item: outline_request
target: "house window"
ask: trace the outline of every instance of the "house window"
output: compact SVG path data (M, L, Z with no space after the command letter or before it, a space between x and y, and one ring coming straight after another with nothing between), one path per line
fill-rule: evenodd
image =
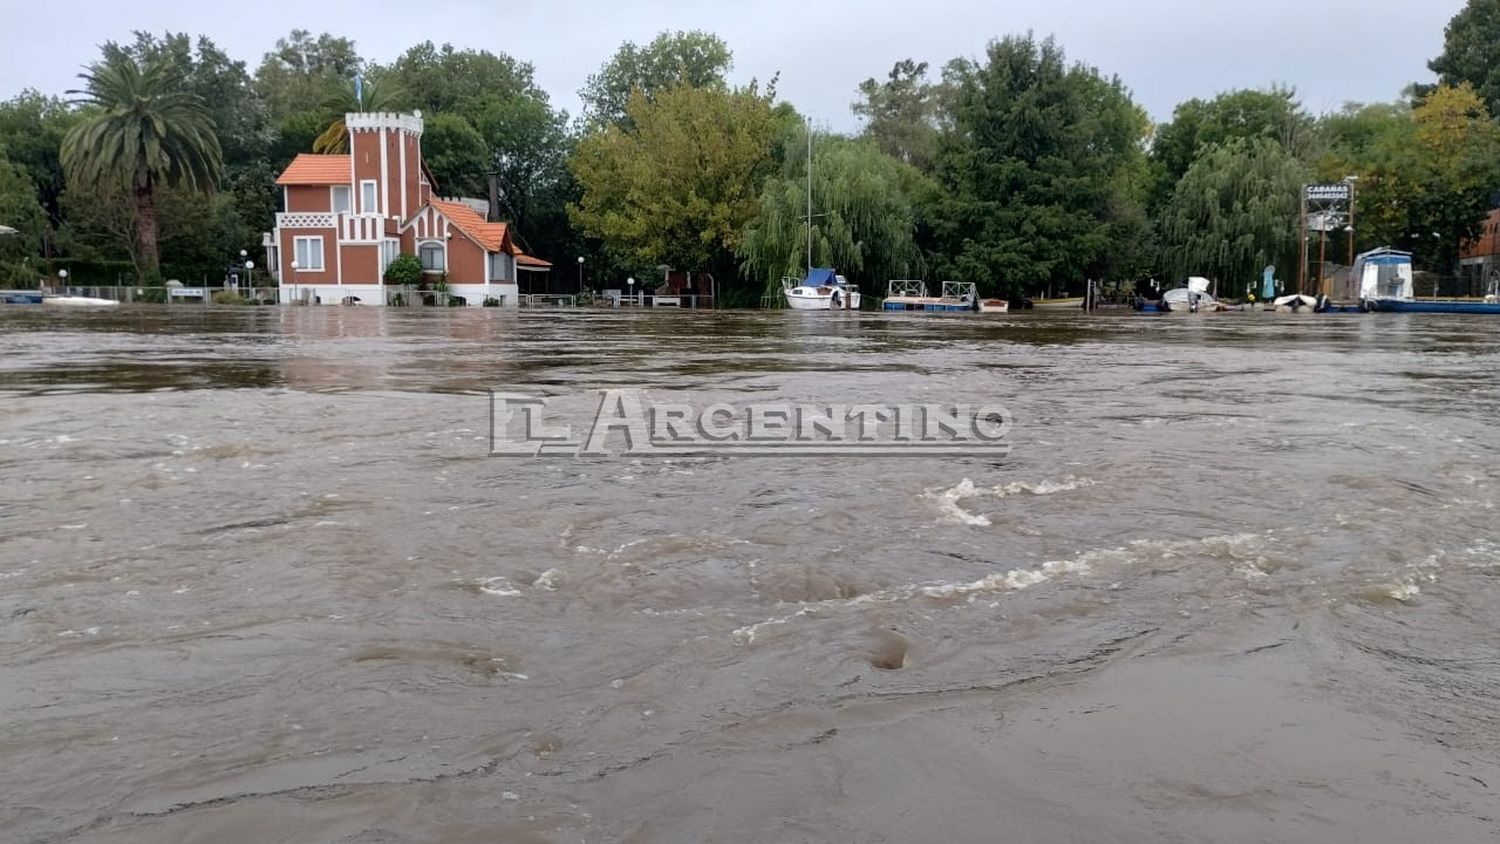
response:
M332 212L336 214L349 213L351 210L351 188L348 186L333 186L331 189L331 206Z
M489 278L493 281L506 281L510 278L507 272L507 256L502 253L490 254L490 269Z
M361 182L361 213L375 213L378 211L377 204L377 184L375 180L365 180Z
M442 243L427 243L420 246L419 255L421 262L424 271L440 272L445 270L445 250Z
M385 240L382 245L382 258L381 269L382 275L399 254L399 242L394 240Z
M293 240L295 244L295 259L298 271L322 271L324 267L324 239L320 237L297 237Z

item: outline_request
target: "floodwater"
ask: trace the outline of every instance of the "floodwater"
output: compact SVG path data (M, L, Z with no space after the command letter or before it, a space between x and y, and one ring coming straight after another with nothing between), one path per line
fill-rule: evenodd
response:
M1481 317L1020 314L995 320L871 314L534 312L188 308L66 313L14 306L0 311L0 834L6 842L1141 842L1493 841L1500 827L1500 394L1498 325ZM488 456L488 390L549 395L564 415L592 408L599 389L624 385L666 402L1003 402L1015 416L1010 457L497 458Z

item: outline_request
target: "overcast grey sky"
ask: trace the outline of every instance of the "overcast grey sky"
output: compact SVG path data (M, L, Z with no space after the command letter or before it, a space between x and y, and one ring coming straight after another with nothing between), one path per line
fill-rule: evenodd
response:
M423 0L385 3L380 0L161 0L141 4L112 0L0 0L0 17L10 35L0 56L0 99L29 87L56 94L71 86L80 65L96 56L95 45L138 29L205 34L253 70L276 39L295 27L351 37L366 58L384 63L421 40L505 52L535 64L538 80L560 106L577 113L577 88L623 40L647 41L663 29L706 29L725 37L736 54L736 79L781 75L780 94L819 122L848 131L858 127L848 108L859 81L884 76L894 61L909 57L940 66L951 57L978 54L992 37L1029 30L1056 35L1070 55L1121 77L1156 119L1166 119L1177 102L1231 88L1292 84L1315 113L1338 108L1344 101L1392 100L1410 81L1430 79L1425 63L1441 50L1444 27L1465 0L907 0L513 0Z

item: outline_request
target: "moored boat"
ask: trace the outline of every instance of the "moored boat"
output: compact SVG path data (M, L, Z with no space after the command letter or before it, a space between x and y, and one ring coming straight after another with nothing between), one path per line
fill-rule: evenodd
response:
M1411 253L1383 247L1358 256L1352 271L1354 278L1358 279L1360 300L1365 310L1378 312L1500 315L1500 297L1493 291L1483 299L1445 298L1419 298L1415 296L1415 277Z
M888 286L888 294L881 305L885 311L902 311L932 313L950 313L973 312L981 309L976 284L959 282L942 282L942 294L936 297L930 296L925 282L917 280L892 280Z
M63 295L65 296L47 296L42 299L42 304L53 306L82 307L111 307L121 304L116 300L79 296Z
M1010 309L1008 300L998 299L984 299L980 301L980 312L988 314L1008 314Z
M861 305L861 296L857 288L848 284L847 280L830 269L812 269L800 284L795 284L789 279L783 279L783 292L788 307L794 310L858 310Z

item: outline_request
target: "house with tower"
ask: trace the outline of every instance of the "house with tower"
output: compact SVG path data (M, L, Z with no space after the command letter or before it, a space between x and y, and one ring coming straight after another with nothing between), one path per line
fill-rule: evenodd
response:
M429 287L445 282L450 295L473 307L489 301L504 307L517 307L522 273L548 273L552 264L523 252L493 197L482 214L473 200L443 199L421 153L422 116L417 114L349 113L345 119L349 135L348 155L301 154L280 174L276 183L283 193L283 211L277 214L275 229L263 236L267 267L276 268L282 302L387 305L402 291L383 282L386 268L402 253L419 257Z

